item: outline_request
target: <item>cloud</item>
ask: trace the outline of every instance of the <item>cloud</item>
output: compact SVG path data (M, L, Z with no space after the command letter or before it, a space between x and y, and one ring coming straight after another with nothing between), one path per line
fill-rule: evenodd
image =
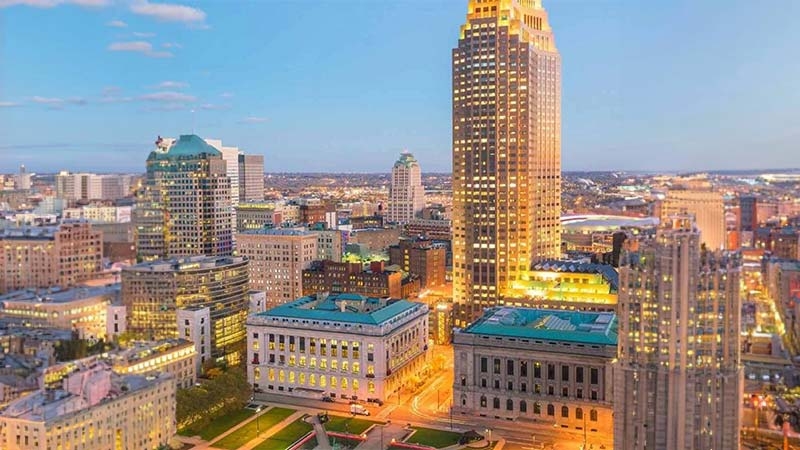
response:
M132 32L133 36L141 38L151 38L156 36L156 34L151 32Z
M26 6L40 8L51 8L62 5L75 5L85 7L104 7L110 5L111 0L0 0L0 8L3 8L13 6Z
M199 9L183 5L167 3L152 3L147 0L137 0L131 4L130 9L133 13L140 15L148 16L160 21L194 23L201 23L205 21L206 17L206 13Z
M21 106L20 104L16 102L4 101L0 101L0 108L13 107Z
M139 97L140 100L152 102L173 103L192 103L197 101L196 97L188 94L172 91L162 91L143 95Z
M183 89L189 87L188 83L175 81L171 81L167 80L169 81L164 81L155 86L156 89L167 89L165 90L174 89Z
M199 109L204 110L226 110L231 108L231 104L220 104L206 103L199 106Z
M220 94L221 99L222 98L231 98L235 95L233 93L229 92L224 92Z
M108 46L108 50L118 52L137 52L149 57L158 58L166 58L174 56L171 52L159 51L154 51L151 43L144 41L129 41L127 42L113 42Z
M112 20L106 24L107 26L115 28L125 28L129 25L123 21L119 20Z
M49 106L52 109L61 109L67 105L84 106L88 104L87 100L81 97L71 97L67 98L35 96L30 99L34 103L45 105Z
M182 48L182 45L178 43L168 42L166 42L161 45L165 48Z
M243 119L239 121L239 123L244 124L257 124L264 123L268 122L269 119L265 117L261 117L251 116Z

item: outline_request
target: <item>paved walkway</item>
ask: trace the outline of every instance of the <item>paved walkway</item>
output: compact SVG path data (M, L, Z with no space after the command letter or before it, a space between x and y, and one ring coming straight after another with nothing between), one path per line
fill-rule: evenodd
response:
M313 450L332 450L332 448L324 426L321 424L317 415L311 415L305 419L307 423L311 424L313 426L316 433L317 445Z
M385 425L376 424L367 434L367 439L359 444L354 450L374 450L378 449L383 450L387 448L393 439L400 442L409 432L404 425L392 423L388 423Z
M265 431L260 433L258 436L239 448L238 450L250 450L266 439L272 436L282 429L301 417L306 412L297 411L272 427Z

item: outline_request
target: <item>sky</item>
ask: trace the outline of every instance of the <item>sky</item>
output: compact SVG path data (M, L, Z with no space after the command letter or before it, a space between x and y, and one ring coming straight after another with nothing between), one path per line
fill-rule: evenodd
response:
M193 133L264 156L266 171L317 172L388 172L402 149L413 151L425 172L451 171L451 127L450 56L466 13L467 0L223 0L170 3L145 0L0 0L0 172L14 172L21 163L31 171L141 172L156 137ZM544 0L563 60L562 157L564 170L692 170L800 167L800 85L800 27L796 26L800 3L795 0L746 1L739 0Z

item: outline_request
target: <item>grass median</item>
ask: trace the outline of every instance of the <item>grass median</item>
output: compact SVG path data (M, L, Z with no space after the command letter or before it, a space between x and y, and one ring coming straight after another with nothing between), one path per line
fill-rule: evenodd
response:
M301 418L296 420L280 430L272 436L255 446L253 450L268 450L285 449L314 429L313 427Z
M237 449L256 437L257 435L266 431L293 414L296 410L285 408L280 408L276 407L270 409L237 430L217 442L213 443L213 447L231 450Z

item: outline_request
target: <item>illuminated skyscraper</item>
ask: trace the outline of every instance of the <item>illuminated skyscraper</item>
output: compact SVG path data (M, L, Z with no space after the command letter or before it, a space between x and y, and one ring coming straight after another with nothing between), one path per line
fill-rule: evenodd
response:
M196 135L184 135L170 145L159 139L157 149L151 152L147 160L147 172L143 189L138 195L134 218L138 259L143 260L201 255L213 256L230 255L232 251L232 229L231 182L227 174L226 163L219 151Z
M421 169L418 162L411 153L403 152L392 168L387 215L388 222L406 224L425 208L424 194L424 189L421 180Z
M453 224L454 300L462 305L456 315L456 325L462 326L481 315L482 308L492 305L535 261L560 257L561 153L561 61L547 17L540 0L470 0L466 23L461 27L459 43L452 53L453 127Z
M739 449L742 378L741 356L739 343L740 329L739 260L734 256L702 249L700 233L690 215L672 216L653 240L642 242L637 251L628 251L623 257L620 268L618 355L614 386L614 447L623 450L670 449L678 450L723 449Z

